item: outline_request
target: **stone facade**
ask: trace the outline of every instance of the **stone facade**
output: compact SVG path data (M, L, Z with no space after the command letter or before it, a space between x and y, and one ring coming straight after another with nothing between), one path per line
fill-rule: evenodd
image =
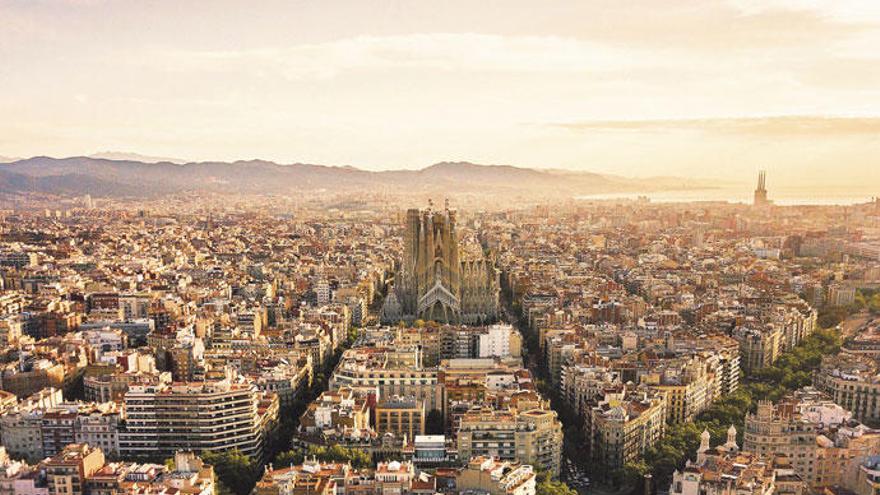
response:
M404 238L404 249L402 265L397 278L397 284L387 298L382 314L383 321L390 323L403 320L409 322L417 319L447 323L481 324L494 321L497 317L499 302L499 287L497 271L492 260L486 256L462 258L460 251L458 235L456 229L456 212L447 208L443 211L430 209L424 210L411 209L407 211Z

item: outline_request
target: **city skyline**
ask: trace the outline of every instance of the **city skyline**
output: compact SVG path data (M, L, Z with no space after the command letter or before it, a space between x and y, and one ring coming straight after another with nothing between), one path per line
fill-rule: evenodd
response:
M880 0L502 0L433 2L397 0L0 0L0 404L0 495L880 495L880 99Z

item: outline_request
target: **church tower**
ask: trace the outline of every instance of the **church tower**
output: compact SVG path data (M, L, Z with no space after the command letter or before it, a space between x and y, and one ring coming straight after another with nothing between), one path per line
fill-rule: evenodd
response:
M430 204L425 210L411 209L407 211L404 229L404 245L402 262L396 278L393 292L386 300L382 313L382 322L391 323L402 320L410 322L417 319L447 323L484 324L497 320L499 286L494 261L485 257L478 259L460 259L459 242L456 226L456 212L446 205L442 210L436 209Z
M753 206L765 206L770 204L766 188L766 171L760 171L758 177L758 181L757 186L754 192Z

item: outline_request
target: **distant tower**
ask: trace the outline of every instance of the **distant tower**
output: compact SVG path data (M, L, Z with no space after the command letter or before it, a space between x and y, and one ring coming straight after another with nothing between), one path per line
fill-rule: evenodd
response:
M766 171L760 171L759 173L757 186L754 192L754 200L753 202L754 206L765 206L770 204L767 193L766 186Z

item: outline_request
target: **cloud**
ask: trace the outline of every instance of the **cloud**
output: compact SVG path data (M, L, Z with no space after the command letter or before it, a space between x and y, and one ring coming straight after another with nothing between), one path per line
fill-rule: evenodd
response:
M232 71L249 70L260 73L277 72L289 79L328 78L350 71L406 69L448 71L496 72L596 72L622 70L650 62L650 58L634 56L633 50L616 49L581 40L552 36L506 36L491 34L461 33L437 33L377 37L367 36L348 38L324 43L296 45L291 47L217 51L195 51L175 50L158 52L156 61L175 71Z
M880 58L831 57L831 58L815 60L797 69L795 73L800 81L811 86L836 90L855 91L877 91L880 86Z
M786 1L712 0L636 0L623 2L616 0L594 0L589 2L578 3L567 12L568 20L557 20L557 27L582 39L634 46L682 50L694 53L715 53L722 48L726 53L768 49L780 49L827 46L830 41L843 40L862 32L876 30L880 24L880 16L836 15L835 8L820 7L809 2Z
M733 135L809 137L867 135L880 133L880 117L815 116L811 115L786 115L781 116L718 118L656 119L634 120L596 120L562 123L544 124L550 126L574 131L611 132L648 132L653 133L676 132L700 132Z

